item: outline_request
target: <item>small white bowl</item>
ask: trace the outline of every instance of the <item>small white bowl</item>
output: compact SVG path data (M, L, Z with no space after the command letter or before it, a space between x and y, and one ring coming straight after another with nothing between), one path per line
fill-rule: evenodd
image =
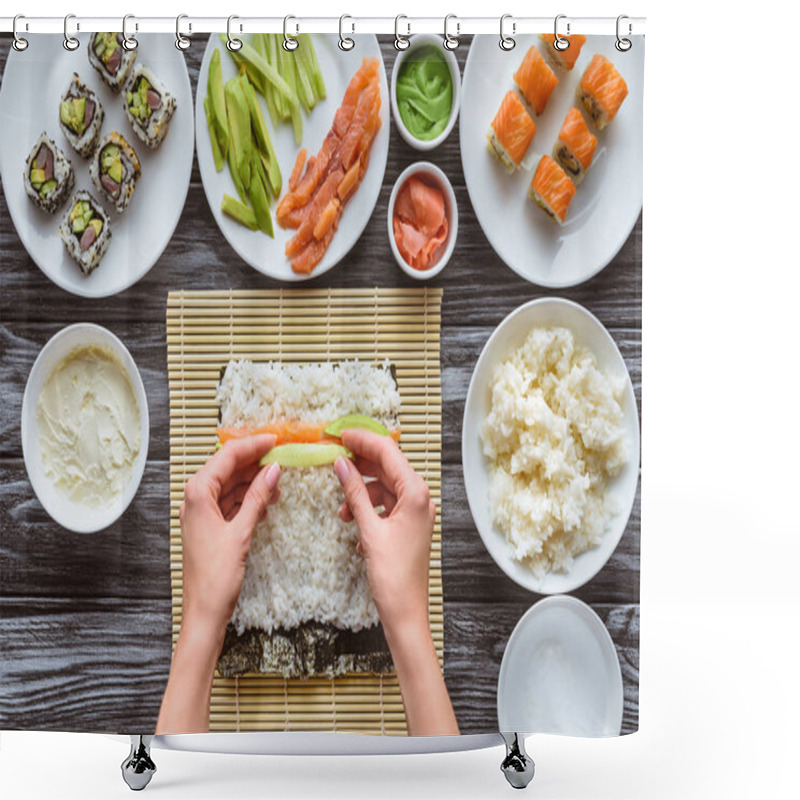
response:
M634 502L638 484L640 449L639 421L634 390L625 362L614 340L599 320L582 306L562 298L550 297L530 301L509 314L490 336L476 364L467 393L462 428L462 465L468 504L479 533L487 550L504 573L522 587L541 594L559 594L573 591L592 579L604 566L615 550L625 530ZM534 327L563 327L571 330L578 343L589 350L605 373L625 380L622 425L627 435L629 446L628 461L617 476L607 484L606 492L618 511L609 519L608 527L599 544L576 557L570 571L565 573L550 572L539 578L525 565L513 560L507 538L494 526L489 501L489 472L479 435L491 408L490 382L496 365L510 355Z
M146 395L140 374L130 353L116 336L101 326L85 323L80 323L66 327L53 336L42 349L35 361L28 378L22 404L21 434L24 462L36 496L46 511L58 524L76 533L95 533L114 523L125 511L138 490L146 462L149 442L149 413ZM39 426L37 416L37 403L46 381L54 368L75 349L83 346L98 346L116 355L128 375L139 409L140 431L140 446L138 455L134 463L130 480L124 491L109 504L96 508L72 501L54 485L51 479L45 475L41 454Z
M439 167L429 162L421 161L411 165L402 172L394 184L388 205L388 232L391 249L398 264L405 273L414 279L426 281L436 276L444 269L454 251L458 230L458 212L455 194L449 179ZM439 247L440 255L435 264L427 270L416 269L408 264L401 254L395 241L393 226L394 209L398 193L408 179L416 174L443 191L445 203L445 211L448 222L448 231L446 241Z
M409 47L405 50L400 52L394 63L391 82L391 98L393 118L402 138L412 147L421 151L429 151L437 147L448 137L454 126L459 113L461 98L461 77L459 65L453 52L443 47L442 38L431 34L417 34L411 38ZM412 135L408 130L402 120L396 100L396 88L398 75L406 59L418 49L428 45L433 45L438 47L449 68L451 77L453 94L450 115L447 125L439 136L430 140L421 140Z
M542 733L588 737L619 736L623 714L623 686L620 664L613 641L602 621L588 605L573 597L557 595L542 599L530 608L517 624L506 645L498 677L497 710L500 730L532 734Z

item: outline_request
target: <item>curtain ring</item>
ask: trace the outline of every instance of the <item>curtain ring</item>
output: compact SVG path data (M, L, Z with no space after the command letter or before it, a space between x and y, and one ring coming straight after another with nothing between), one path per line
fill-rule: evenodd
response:
M510 36L506 35L504 31L505 21L512 18L512 14L503 14L500 19L500 39L499 46L502 50L507 52L513 50L516 44L516 40L512 36L516 34L516 23L512 21L512 35Z
M182 33L180 27L182 18L183 19L189 18L187 14L179 14L176 19L176 39L175 44L176 48L182 51L188 49L191 44L191 40ZM189 28L191 32L191 23Z
M135 36L128 36L127 31L127 23L129 19L135 19L134 15L128 14L123 17L122 30L122 47L127 51L134 51L138 46L138 42ZM135 24L135 30L138 31L138 24Z
M443 44L446 49L452 51L456 49L459 45L458 36L460 32L460 25L455 14L447 14L444 20L444 35ZM456 19L456 35L454 36L449 33L449 23L451 19Z
M400 14L395 19L395 35L394 46L396 50L401 51L405 50L409 47L410 23L406 23L407 31L406 35L401 35L399 31L399 24L401 19L408 19L406 15Z
M341 50L345 51L349 51L353 49L355 45L355 41L350 37L345 37L343 34L343 27L345 20L352 20L352 16L345 14L340 17L339 24L339 40L338 45ZM355 32L355 23L351 23L351 32Z
M78 49L80 42L76 37L70 35L68 27L70 19L73 19L77 16L74 14L67 14L64 19L64 37L63 46L66 50L71 52Z
M615 46L618 51L622 52L626 52L631 49L632 43L630 39L621 37L620 33L621 25L621 21L630 19L627 15L621 15L617 17L616 28L616 39ZM632 27L629 21L628 26L628 34L630 35L632 31Z
M299 43L298 39L288 33L288 25L290 20L295 20L296 18L291 15L284 16L283 29L283 37L284 35L283 48L288 52L293 52L299 47ZM295 28L295 32L298 33L298 27L296 24Z
M241 39L232 36L232 21L240 18L236 15L230 15L227 20L227 38L226 47L231 52L235 52L241 49L243 43Z
M561 36L559 32L559 21L562 19L567 19L566 15L560 14L555 17L554 26L554 37L553 46L555 50L562 52L568 49L570 45L570 43L568 39ZM568 20L566 25L567 33L567 37L570 33L570 23Z
M26 19L24 15L19 14L14 16L12 29L13 35L13 41L12 45L15 50L19 52L26 50L29 44L28 40L19 36L17 29L18 21L21 19ZM25 22L25 30L28 31L28 24Z

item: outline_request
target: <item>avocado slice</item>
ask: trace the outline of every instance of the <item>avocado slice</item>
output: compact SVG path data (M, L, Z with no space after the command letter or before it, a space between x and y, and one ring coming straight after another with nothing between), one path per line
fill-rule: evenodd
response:
M99 218L95 217L90 220L89 224L94 230L97 238L99 237L103 228L103 221Z
M50 179L43 184L39 190L39 195L43 198L47 197L51 193L56 189L57 185L57 181L54 179Z
M364 429L383 436L390 436L390 431L382 423L370 417L360 414L351 414L342 417L330 423L324 428L324 432L330 436L340 437L342 432L349 429Z
M107 171L108 176L117 183L122 183L123 169L121 160L118 158L112 162Z
M260 466L276 463L283 467L308 468L331 464L339 457L353 458L353 453L343 446L335 444L290 444L278 446L269 451L259 462Z
M45 170L33 167L30 172L30 180L35 189L39 189L45 181Z

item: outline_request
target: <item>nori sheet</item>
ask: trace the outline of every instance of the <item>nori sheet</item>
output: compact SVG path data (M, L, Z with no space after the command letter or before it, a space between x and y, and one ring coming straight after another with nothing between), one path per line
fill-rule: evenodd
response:
M248 629L240 637L231 624L227 629L217 668L222 677L233 677L247 672L277 673L287 678L306 678L315 676L336 677L352 672L387 673L393 668L390 652L381 626L377 625L358 632L339 629L334 626L311 621L289 630L279 628L270 634L263 630Z

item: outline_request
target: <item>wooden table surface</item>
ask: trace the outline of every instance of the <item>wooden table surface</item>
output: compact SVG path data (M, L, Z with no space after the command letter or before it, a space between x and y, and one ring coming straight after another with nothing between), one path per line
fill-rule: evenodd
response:
M169 289L273 288L279 285L254 271L236 255L216 227L204 194L195 160L186 206L171 242L149 274L127 292L101 301L70 296L50 282L27 255L11 222L4 196L0 197L0 631L0 728L149 733L154 727L171 659L170 624L168 465L168 408L165 329L166 296ZM427 157L445 171L454 185L460 214L459 237L452 261L433 285L444 287L442 343L443 411L443 569L445 608L445 675L462 733L496 730L496 682L505 644L519 618L539 597L513 584L494 563L483 546L468 510L460 461L461 421L469 379L484 343L507 314L527 300L554 293L585 305L610 330L627 363L641 410L641 217L620 253L597 277L576 288L549 293L518 278L492 251L472 211L460 164L458 125L446 142ZM105 326L121 338L137 362L145 384L150 410L151 434L147 466L137 497L120 521L101 535L81 536L59 528L42 509L27 478L20 443L21 404L28 373L40 349L62 326L85 320ZM639 561L640 500L638 495L622 541L601 573L574 594L594 607L614 638L622 669L625 702L623 732L638 727ZM405 144L393 126L385 181L372 219L350 255L331 272L304 285L311 287L416 286L393 262L386 231L387 200L398 173L421 156ZM199 36L185 54L194 90L205 43ZM0 73L5 65L11 38L0 40ZM396 53L388 38L381 43L388 68ZM468 48L465 41L456 53L463 67Z

